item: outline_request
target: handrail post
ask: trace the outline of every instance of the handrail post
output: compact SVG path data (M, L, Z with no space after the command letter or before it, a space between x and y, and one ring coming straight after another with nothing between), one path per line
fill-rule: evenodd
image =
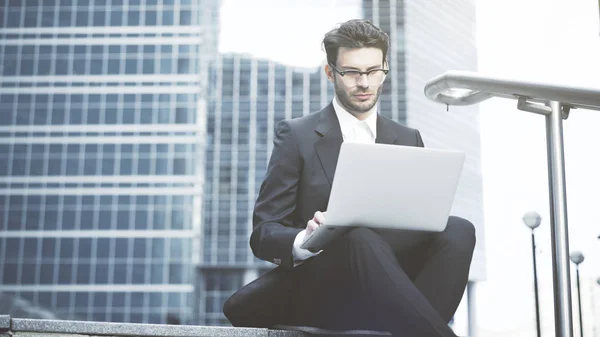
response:
M546 115L546 125L548 168L551 230L553 239L552 244L553 277L554 291L555 321L555 331L557 337L573 337L572 306L570 287L569 252L568 237L568 228L565 173L562 113L563 108L561 102L550 101L551 114Z

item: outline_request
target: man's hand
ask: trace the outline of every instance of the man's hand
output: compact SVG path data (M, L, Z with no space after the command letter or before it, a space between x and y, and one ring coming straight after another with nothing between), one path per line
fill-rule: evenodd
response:
M317 211L314 215L313 219L309 220L306 227L306 232L305 237L309 237L315 229L325 222L325 220L326 212L323 212Z

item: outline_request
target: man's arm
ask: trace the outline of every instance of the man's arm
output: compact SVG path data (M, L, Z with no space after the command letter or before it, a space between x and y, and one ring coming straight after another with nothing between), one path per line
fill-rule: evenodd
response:
M292 249L295 238L304 228L293 228L293 217L296 207L297 191L302 169L302 164L297 145L288 121L281 121L277 125L273 149L264 181L261 186L254 210L253 219L253 230L250 240L250 245L254 255L261 259L289 268L293 268L293 260Z

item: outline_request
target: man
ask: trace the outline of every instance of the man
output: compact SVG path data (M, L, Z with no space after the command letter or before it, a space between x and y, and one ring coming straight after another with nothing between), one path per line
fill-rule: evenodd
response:
M308 326L332 329L367 329L391 332L395 336L455 336L448 324L460 301L466 285L475 241L475 230L471 223L461 218L450 217L446 229L439 233L407 231L393 237L367 228L356 228L331 243L322 252L314 253L300 248L304 238L325 221L327 205L341 143L347 141L395 144L409 146L424 146L419 131L401 125L377 113L377 104L387 72L388 35L366 20L351 20L326 34L323 43L327 56L326 75L335 87L335 99L321 111L299 118L278 123L274 147L264 182L261 187L254 211L254 229L250 241L253 252L258 258L272 262L287 270L282 280L290 289L287 321L281 324ZM369 198L365 195L356 198Z

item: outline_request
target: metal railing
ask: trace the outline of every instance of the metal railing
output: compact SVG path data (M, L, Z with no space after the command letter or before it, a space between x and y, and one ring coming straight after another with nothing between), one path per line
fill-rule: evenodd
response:
M573 329L570 284L568 228L563 135L562 120L567 118L572 109L600 110L600 89L594 89L493 77L488 77L472 72L449 71L430 80L424 88L425 95L431 100L448 105L469 105L478 103L493 97L517 100L517 106L519 110L545 115L546 127L551 231L555 319L555 335L562 337L573 337Z

